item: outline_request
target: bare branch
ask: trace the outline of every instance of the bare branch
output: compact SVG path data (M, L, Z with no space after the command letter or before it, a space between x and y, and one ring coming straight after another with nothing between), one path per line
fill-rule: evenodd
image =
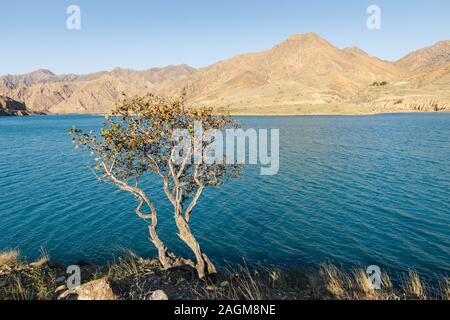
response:
M171 173L174 184L174 187L177 188L179 187L179 180L177 174L175 173L175 169L172 160L172 155L168 160L168 161L170 172ZM173 151L172 149L172 153L173 155Z
M152 213L152 215L156 216L156 209L152 202L148 197L143 190L137 187L138 186L134 187L130 186L127 182L117 179L110 171L105 163L103 161L102 165L105 171L105 175L120 189L131 193L142 200L147 204L150 209Z
M186 210L185 215L185 219L188 223L189 222L192 211L196 205L205 187L203 183L202 184L198 177L198 173L199 165L196 165L196 166L194 174L194 179L198 186L197 192L196 193L193 199L190 204Z
M189 222L192 211L197 204L198 201L204 189L204 186L202 186L198 188L196 193L192 201L186 210L185 215L185 219L188 223Z
M155 216L152 214L146 214L141 211L143 205L145 201L141 198L140 202L137 208L136 208L135 212L140 218L145 219L154 219Z
M157 174L163 178L164 178L160 170L159 166L157 162L152 156L148 155L147 156L153 163L156 169Z
M166 195L174 207L176 206L176 201L174 196L171 192L169 188L169 177L167 174L167 176L163 178L164 186L164 191Z

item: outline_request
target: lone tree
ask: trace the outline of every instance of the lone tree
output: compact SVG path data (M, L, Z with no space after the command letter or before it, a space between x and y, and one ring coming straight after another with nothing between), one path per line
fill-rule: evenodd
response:
M121 189L130 193L136 197L138 203L135 212L139 217L149 222L149 231L151 240L158 251L158 257L162 267L166 269L181 264L189 264L195 267L200 278L217 272L210 259L203 252L189 225L191 215L205 188L217 186L231 178L239 176L241 166L235 163L227 164L224 158L214 161L209 161L207 154L202 152L216 142L214 137L205 136L205 132L213 130L220 131L238 126L230 117L213 114L212 109L202 108L188 108L180 101L148 94L142 97L124 99L115 109L111 115L107 115L98 136L93 131L87 132L74 128L69 131L74 142L79 147L83 147L97 156L95 170L99 180L111 183ZM140 182L145 175L155 175L163 181L163 191L173 206L174 220L178 229L178 236L194 252L196 263L178 257L169 250L157 234L158 218L158 211L152 199L141 186ZM195 125L200 123L204 131L199 132ZM176 137L176 133L181 131L185 132L184 136Z

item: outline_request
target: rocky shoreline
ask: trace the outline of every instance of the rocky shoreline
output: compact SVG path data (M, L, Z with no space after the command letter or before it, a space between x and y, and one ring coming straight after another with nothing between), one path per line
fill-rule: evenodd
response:
M351 117L356 116L373 116L385 114L450 114L450 108L445 107L438 110L423 108L425 109L405 109L400 111L398 110L375 110L364 112L353 112L349 111L335 112L319 112L314 110L301 112L290 113L268 112L253 113L249 112L239 112L239 111L230 113L230 116L235 117L280 117L303 116L347 116ZM27 110L23 111L13 110L0 110L0 117L5 116L12 117L16 116L20 117L25 116L64 116L73 115L102 116L106 115L97 113L93 114L89 113L77 114L56 114L38 113Z
M24 103L19 102L12 99L8 97L0 95L0 116L24 116L32 114L27 110L27 109Z
M0 254L0 300L446 300L450 299L450 278L442 278L437 286L423 282L415 271L411 271L403 277L402 283L395 286L387 274L381 276L381 290L373 290L368 285L367 276L362 269L355 268L351 273L329 264L322 264L316 269L303 269L284 271L266 267L250 268L244 265L231 270L224 271L207 280L199 280L194 269L188 266L183 266L164 271L157 260L143 259L130 252L107 266L97 266L88 264L80 265L81 275L81 285L72 289L67 288L70 278L65 267L57 263L52 263L46 254L36 262L24 262L17 251L9 251Z

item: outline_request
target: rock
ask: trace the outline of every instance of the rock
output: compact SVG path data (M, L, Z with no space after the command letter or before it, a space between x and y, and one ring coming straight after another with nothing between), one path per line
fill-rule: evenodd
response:
M108 279L106 277L101 279L92 281L85 284L77 288L68 290L63 293L58 299L61 300L116 300L117 298L110 286Z
M12 98L5 96L0 95L0 116L19 116L28 115L28 113L25 104L21 102L12 99Z
M208 291L212 291L216 290L216 287L211 285L209 285L204 288Z
M167 295L166 295L164 291L160 290L157 290L153 292L150 298L150 300L169 300Z

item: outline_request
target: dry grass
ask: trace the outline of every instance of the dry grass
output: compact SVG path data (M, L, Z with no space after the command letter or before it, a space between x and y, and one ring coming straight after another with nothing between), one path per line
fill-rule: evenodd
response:
M0 300L50 300L55 298L56 281L56 277L52 270L46 269L47 270L31 267L19 270L11 274L5 283L0 288Z
M206 285L204 285L200 282L193 288L193 292L199 299L216 300L255 300L272 299L273 297L272 287L269 283L271 278L268 273L265 277L261 276L261 273L256 271L251 271L245 266L244 266L230 272L228 276L220 281L207 281ZM274 276L275 280L278 276Z
M415 271L411 270L406 274L397 276L393 282L387 273L381 273L381 290L373 289L364 269L357 268L350 272L331 264L322 264L319 268L301 269L286 271L260 266L252 269L245 263L241 266L234 268L228 267L227 270L206 281L199 280L195 275L195 269L181 267L166 271L161 269L157 260L145 260L128 250L125 255L113 263L106 269L90 267L82 270L87 274L82 283L107 275L121 299L140 300L149 300L155 290L163 290L172 299L233 300L325 300L333 299L342 300L392 300L417 299L450 300L450 278L444 278L435 288L431 282L424 282ZM64 274L64 269L58 269L49 262L48 254L44 251L38 261L29 264L19 261L19 252L9 251L0 255L1 266L9 266L0 270L0 299L29 300L38 300L55 299L56 280L58 275Z
M376 292L370 284L366 273L363 269L356 269L354 272L355 283L355 287L358 291L358 294L362 296L363 297L371 297L375 298L376 296Z
M108 278L114 280L120 280L130 278L136 278L139 274L139 268L137 262L139 258L132 250L126 250L124 257L119 258L110 265L108 270Z
M329 264L322 264L321 267L320 274L331 299L358 300L385 300L398 299L398 298L393 291L393 286L390 277L385 273L382 274L381 279L381 289L377 289L373 288L369 281L367 274L363 269L359 268L350 273Z
M5 291L5 297L9 297L12 300L33 300L33 296L31 292L22 282L21 278L18 276L14 276L13 285L12 283L11 287L6 290Z
M5 267L11 267L17 264L20 256L20 252L17 250L9 250L2 253L0 253L0 268Z
M202 300L312 300L327 300L331 299L342 300L391 300L414 299L448 299L450 295L450 281L447 277L441 285L442 289L436 288L433 295L427 295L421 279L415 271L409 272L405 277L405 282L408 286L401 285L396 288L388 274L383 272L381 276L381 289L373 288L364 269L357 268L350 272L331 264L322 264L319 269L288 271L281 271L273 268L259 267L251 270L245 262L242 266L233 269L229 268L217 277L206 282L198 281L192 283L192 292L194 298ZM146 296L141 292L138 296Z
M442 296L443 300L450 300L450 278L447 277L444 281L443 289L442 290L443 294Z
M161 266L158 260L148 260L140 258L133 251L125 251L125 256L115 260L104 273L107 276L114 291L121 300L153 300L153 293L157 290L163 290L170 298L176 300L190 300L194 299L191 289L204 282L199 280L196 276L196 271L190 266L185 266L175 267L169 270L164 270Z
M352 282L349 276L333 265L327 264L322 264L320 268L320 274L325 282L326 287L329 292L333 297L341 299L348 298L348 288L352 286Z
M403 284L402 286L407 297L411 299L424 300L428 299L427 298L426 294L426 290L419 276L416 271L412 270L409 270L408 276L407 278L403 280Z
M218 300L276 300L299 299L313 299L315 294L311 284L313 279L309 279L306 273L297 271L285 272L271 268L261 267L254 269L250 269L244 261L244 265L238 267L233 269L229 268L213 281L208 281L205 286L200 282L193 289L193 294L197 299Z
M55 290L56 276L53 269L46 267L49 261L49 257L43 249L42 251L42 257L37 261L29 264L24 262L19 261L20 252L16 251L8 251L0 254L0 268L6 266L10 268L3 270L3 274L0 273L0 300L45 300L52 299Z
M367 275L362 269L355 269L352 275L332 265L322 265L320 273L328 292L333 299L370 300L425 300L429 299L436 300L446 300L450 298L450 279L446 277L440 285L435 286L430 283L426 286L416 271L410 270L406 275L400 276L401 282L396 289L391 279L387 273L382 273L381 278L381 289L373 289L369 283Z
M30 266L38 268L40 268L46 265L50 262L50 257L47 251L43 248L41 248L41 255L39 259L34 262L30 264Z

